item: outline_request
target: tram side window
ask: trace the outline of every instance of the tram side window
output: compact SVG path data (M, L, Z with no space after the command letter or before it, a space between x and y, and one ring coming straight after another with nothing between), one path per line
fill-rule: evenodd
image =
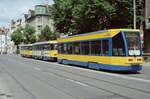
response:
M37 50L38 45L37 47L35 44L35 50Z
M108 40L103 40L102 43L103 54L101 55L105 56L108 56L109 53L108 48Z
M72 54L72 43L68 43L67 46L67 52L68 54Z
M29 46L28 50L32 50L32 48L33 47Z
M24 50L24 47L22 45L21 50Z
M35 48L36 47L32 46L32 50L35 50Z
M117 34L114 38L113 36L112 43L112 55L115 56L125 56L125 47L123 39L121 33Z
M37 46L37 50L40 50L40 46L38 44Z
M74 54L80 54L80 42L75 42L74 45Z
M54 44L49 45L51 46L51 49L49 50L54 50Z
M58 44L54 44L54 50L58 50L57 49Z
M28 46L26 46L26 50L28 50Z
M45 45L43 45L43 49L45 50L49 50L49 45L47 44Z
M35 50L38 50L38 46L35 46Z
M91 54L94 55L98 55L96 56L100 55L101 49L101 41L99 40L95 40L97 41L91 41Z
M89 41L85 41L87 42L81 42L81 46L82 50L80 51L82 51L82 55L89 55Z
M67 52L67 48L66 44L61 44L61 54L66 54Z
M40 50L43 50L43 45L41 45L39 46Z
M61 54L61 49L62 51L61 47L62 49L61 44L58 44L58 53Z
M67 44L64 44L64 54L67 54Z
M44 46L42 45L38 46L40 47L40 50L44 50Z
M22 46L20 46L20 50L22 50Z
M60 44L61 49L60 53L63 54L64 52L64 44Z

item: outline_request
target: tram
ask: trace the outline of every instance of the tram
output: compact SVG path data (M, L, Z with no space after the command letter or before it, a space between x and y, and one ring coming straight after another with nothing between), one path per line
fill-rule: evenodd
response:
M93 69L100 69L116 71L140 71L142 68L142 51L140 34L140 30L134 29L108 29L110 30L98 31L89 33L61 38L58 39L58 55L57 60L59 63L68 64L73 64L75 65L87 67Z
M26 45L21 45L20 48L20 53L22 57L32 57L32 44L28 44Z
M56 61L57 59L57 41L47 41L45 42L38 42L33 44L33 48L32 53L33 58L37 59L48 60Z

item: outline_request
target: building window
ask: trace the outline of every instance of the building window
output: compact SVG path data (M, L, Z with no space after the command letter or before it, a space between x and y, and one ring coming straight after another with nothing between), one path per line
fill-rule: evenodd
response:
M150 18L148 18L148 22L150 25Z
M42 29L42 25L38 25L37 27L40 32Z
M38 16L36 20L38 21L36 23L39 25L43 24L42 23L42 16Z

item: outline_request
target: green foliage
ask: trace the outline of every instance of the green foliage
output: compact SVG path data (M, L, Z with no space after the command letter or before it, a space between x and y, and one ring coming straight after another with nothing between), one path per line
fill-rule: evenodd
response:
M22 43L24 39L23 32L23 28L21 27L20 26L17 30L12 33L11 38L11 39L17 47L16 53L19 54L19 46L18 45Z
M56 28L57 31L61 33L69 33L78 34L88 32L105 29L114 28L132 28L133 26L133 0L54 0L54 4L55 3L52 7L52 17L55 23L54 24ZM144 20L144 13L143 15L144 7L144 0L138 0L136 1L137 7L137 22L138 28L140 24L139 23Z
M23 40L24 37L22 31L23 33L23 29L24 28L20 27L15 31L13 32L11 36L11 40L13 41L15 45L18 45L22 43L24 39Z
M45 41L52 40L56 40L57 36L58 38L58 33L56 32L52 32L49 26L47 24L44 28L44 29L41 30L41 33L38 37L40 42L41 41Z
M24 36L25 40L24 38L24 43L26 43L27 44L36 42L35 29L35 28L28 24L27 24L24 29Z

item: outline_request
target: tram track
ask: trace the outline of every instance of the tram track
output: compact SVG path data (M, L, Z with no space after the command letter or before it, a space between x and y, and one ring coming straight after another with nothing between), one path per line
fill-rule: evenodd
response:
M50 67L46 65L50 70L52 69L55 70L68 73L78 76L82 77L80 76L84 77L95 80L104 82L118 86L130 89L139 91L145 93L150 94L150 91L147 91L142 89L126 86L128 85L125 85L113 82L105 80L99 79L85 75L83 75L76 73L64 70L52 67ZM75 81L77 80L75 79L73 79L66 76L61 75L55 72L54 72L52 73L58 76L61 77L68 79L71 79ZM96 86L94 86L87 83L86 82L78 81L79 82L84 83L90 86L92 86L96 88L98 87ZM60 66L58 63L50 63L53 64ZM53 72L52 71L50 71L51 73ZM30 64L32 63L33 64L31 61ZM39 62L42 63L44 62ZM45 62L48 63L50 62ZM40 64L39 66L41 66ZM44 70L43 72L45 72Z
M51 73L54 75L58 76L58 77L66 79L66 80L69 79L73 81L80 82L87 85L92 87L95 88L106 91L107 92L117 95L124 97L128 98L126 99L130 99L130 98L123 95L118 94L118 92L110 91L112 90L106 89L101 87L90 83L83 80L82 82L82 80L78 80L73 78L71 78L66 75L63 75L59 73L65 72L63 73L68 73L72 75L74 75L80 77L91 79L95 81L102 82L109 84L113 86L116 86L128 89L135 91L137 91L143 93L150 94L150 91L145 90L141 88L137 88L133 87L123 84L120 83L120 84L113 81L103 80L105 79L100 79L86 75L85 75L81 73L76 73L75 71L71 72L70 73L69 69L67 70L63 69L60 65L61 64L53 63L45 62L37 60L30 59L26 59L22 60L21 58L17 58L21 61L20 62L25 64L28 65L32 66L34 68L38 68L36 67L40 68L40 71L38 72L42 73L43 72L44 74ZM55 65L56 65L56 67L52 66L50 66L50 64ZM67 67L66 65L62 65L62 66ZM59 65L62 68L58 68ZM47 65L48 63L49 65L49 66ZM89 71L88 69L87 73ZM72 67L75 68L77 67ZM92 71L94 70L89 70ZM70 68L69 66L68 68ZM80 69L79 67L78 69ZM45 68L42 68L43 67Z
M92 78L93 77L85 76L85 75L81 75L76 73L68 72L68 71L60 70L60 69L55 69L55 70L63 71L68 73L75 74L76 75L92 79L94 80L97 80L97 81L103 81L103 82L106 82L106 83L113 84L113 85L116 85L121 87L129 88L129 89L137 90L141 92L147 93L150 94L150 91L146 91L141 89L133 88L132 87L128 87L129 86L121 85L122 84L115 83L110 81L106 81L106 80L100 80L100 79ZM57 75L58 76L66 78L66 79L72 79L72 80L77 81L78 80L72 79L72 78L69 78L65 76L63 76L59 74L54 72L54 71L53 74ZM86 82L78 81L79 82L85 83L86 85L93 86L94 86L87 83ZM98 88L95 86L95 88ZM53 68L54 69L54 68ZM52 72L51 72L52 73ZM103 89L104 90L104 89Z

